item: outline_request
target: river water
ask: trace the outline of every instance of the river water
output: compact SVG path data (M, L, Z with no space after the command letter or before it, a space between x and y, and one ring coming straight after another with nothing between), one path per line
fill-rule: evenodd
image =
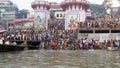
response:
M115 51L99 50L78 50L74 51L70 50L72 51L66 50L24 50L26 51L16 52L8 52L0 53L0 68L120 68L120 51Z

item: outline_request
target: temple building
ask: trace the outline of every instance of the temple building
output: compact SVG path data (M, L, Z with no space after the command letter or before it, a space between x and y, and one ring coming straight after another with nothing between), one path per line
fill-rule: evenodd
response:
M51 7L49 11L49 12L53 13L53 15L56 20L60 20L64 19L65 15L65 13L62 8L60 4L56 2L50 2Z
M32 7L34 10L35 14L34 19L35 17L35 22L34 23L35 29L39 30L40 29L48 29L48 11L50 8L50 3L48 1L40 0L34 0L36 1L32 2Z
M32 2L32 5L31 5L34 10L34 13L35 13L35 20L36 18L41 18L41 21L43 21L44 22L44 24L46 24L46 25L43 25L41 26L40 21L38 22L35 21L35 24L37 23L38 24L39 23L39 26L41 26L41 27L43 26L46 27L46 29L48 29L48 20L50 20L51 18L54 18L52 20L55 19L57 22L60 22L64 20L65 28L66 30L74 30L74 29L78 29L78 26L79 26L80 22L85 22L85 19L86 19L86 13L89 8L89 5L90 3L88 1L85 0L65 0L60 3L56 3L56 2L48 2L48 1L44 1L44 0L35 0L34 2ZM43 16L45 16L44 18ZM69 20L72 19L72 20ZM70 24L71 21L71 24ZM44 14L44 15L43 15ZM39 17L38 16L39 16ZM42 18L41 17L42 17ZM42 19L43 18L43 19ZM45 19L45 20L44 19ZM44 20L44 21L43 20ZM38 25L37 26L38 26Z
M81 22L85 22L86 16L86 11L88 10L89 6L90 3L88 1L84 0L64 0L63 2L62 0L61 6L65 12L65 29L67 30L71 30L72 28L72 30L77 29L80 27L78 26Z

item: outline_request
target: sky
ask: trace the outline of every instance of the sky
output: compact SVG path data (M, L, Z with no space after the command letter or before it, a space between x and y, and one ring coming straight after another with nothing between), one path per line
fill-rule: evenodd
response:
M31 8L31 3L35 1L36 0L11 0L13 3L17 5L20 10L22 9L26 9L30 11L34 10ZM105 0L87 0L91 3L99 4L103 4L101 3ZM113 7L120 6L120 2L119 4L117 0L113 0ZM52 2L57 2L59 3L64 0L45 0L50 2L54 1Z

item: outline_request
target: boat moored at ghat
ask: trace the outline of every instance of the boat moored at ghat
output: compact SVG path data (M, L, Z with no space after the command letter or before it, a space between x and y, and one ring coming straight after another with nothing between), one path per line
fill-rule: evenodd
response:
M29 48L30 50L33 49L39 49L40 47L41 42L40 41L36 41L32 40L30 41L26 41L27 43L28 50Z
M116 47L108 47L106 48L110 51L116 51L120 48Z
M7 52L16 51L20 51L24 50L25 46L11 45L13 44L9 45L11 44L8 45L6 44L0 44L0 52Z
M3 40L0 40L0 52L7 52L16 51L20 51L24 50L25 46L24 47L21 42L21 45L20 43L18 44L15 42L11 43L8 41L4 42Z
M14 41L11 39L9 38L11 37L5 38L6 37L1 37L0 40L0 52L6 52L17 51L21 51L25 49L23 48L27 47L23 45L24 41ZM1 36L5 33L7 32L5 31L1 32L0 33Z

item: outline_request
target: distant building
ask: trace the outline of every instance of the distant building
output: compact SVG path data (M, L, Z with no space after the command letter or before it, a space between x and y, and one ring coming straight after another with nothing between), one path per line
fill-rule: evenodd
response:
M27 15L27 18L34 18L34 11L30 11Z
M65 12L61 10L57 10L55 13L55 19L60 20L65 18Z
M59 3L54 2L50 2L50 5L51 7L49 11L54 13L54 17L56 17L54 19L60 20L64 19L65 15L65 10L64 12Z
M111 12L113 17L120 17L120 7L112 7L112 12Z
M16 5L14 4L9 0L0 0L0 14L1 20L12 20L16 18L16 16L15 16L18 9Z

